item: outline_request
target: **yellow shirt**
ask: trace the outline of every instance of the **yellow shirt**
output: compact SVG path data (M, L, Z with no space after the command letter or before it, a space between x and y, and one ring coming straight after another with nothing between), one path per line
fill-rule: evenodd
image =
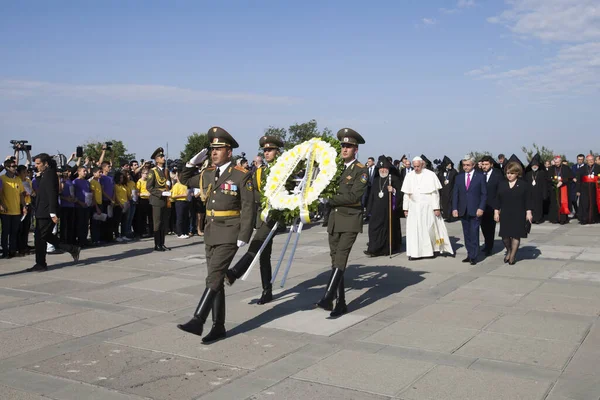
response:
M9 215L21 215L21 193L24 189L20 178L16 176L10 178L5 174L0 177L2 181L2 191L0 201L4 208L2 214Z
M141 198L147 199L150 197L150 193L147 191L146 184L146 180L139 179L136 185L139 192Z
M132 193L136 188L136 184L135 182L130 180L130 181L127 182L127 186L128 194L130 198L132 197Z
M117 184L114 186L116 199L118 204L122 206L126 203L127 203L129 199L127 186L125 185Z
M176 201L187 201L187 196L188 190L187 186L180 183L180 182L176 182L171 191L171 197ZM178 199L174 198L179 196L186 196Z
M90 179L90 185L92 193L94 194L94 198L97 205L101 205L102 203L102 189L101 185L99 181L94 179Z
M29 177L27 177L25 181L21 182L23 183L23 189L25 192L25 204L27 205L31 204L32 200L30 195L28 194L27 193L25 189L25 183L23 182L27 182L29 188L32 190L32 183Z

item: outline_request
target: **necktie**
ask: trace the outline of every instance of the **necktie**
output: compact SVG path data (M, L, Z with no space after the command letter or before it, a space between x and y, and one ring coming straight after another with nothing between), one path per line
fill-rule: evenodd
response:
M217 182L220 176L220 168L217 167L215 173L215 182Z
M471 177L470 172L469 174L467 174L466 188L468 191L471 181Z

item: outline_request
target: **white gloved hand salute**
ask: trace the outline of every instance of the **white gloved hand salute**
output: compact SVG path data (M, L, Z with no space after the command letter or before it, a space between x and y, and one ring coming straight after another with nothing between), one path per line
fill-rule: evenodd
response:
M243 241L239 240L237 240L237 247L239 248L244 247L247 243Z
M194 165L198 165L205 161L208 156L208 149L203 149L189 160L188 164Z

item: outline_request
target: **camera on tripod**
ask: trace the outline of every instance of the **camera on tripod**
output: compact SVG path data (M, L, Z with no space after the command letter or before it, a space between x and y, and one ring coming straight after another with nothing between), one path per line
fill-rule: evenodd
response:
M13 146L13 150L25 151L29 151L32 149L31 145L27 145L28 141L29 140L11 140L10 142Z

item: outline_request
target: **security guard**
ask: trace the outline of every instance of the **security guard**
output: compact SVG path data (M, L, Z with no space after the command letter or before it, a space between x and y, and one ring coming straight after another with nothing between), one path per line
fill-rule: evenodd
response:
M172 185L169 172L165 168L165 157L163 148L159 146L150 157L155 160L156 166L149 171L146 183L147 191L150 193L149 202L152 207L155 251L162 251L171 250L165 244L165 237L170 215L168 205L170 195L169 191Z
M206 287L192 319L186 323L178 325L181 330L198 335L202 335L204 323L212 309L213 326L210 332L202 339L202 343L209 343L225 337L225 308L224 277L238 249L249 242L253 230L254 220L254 188L250 173L244 168L232 164L232 149L240 146L227 131L219 127L213 127L208 132L212 166L203 170L199 175L193 176L196 170L196 165L202 162L198 155L191 159L182 172L181 181L190 188L199 188L201 198L206 204L205 250L208 272L206 280Z
M341 143L341 156L345 164L345 168L338 182L339 186L338 193L329 200L331 210L328 223L329 243L333 270L323 298L317 303L318 307L330 311L330 317L339 317L347 312L347 307L345 301L344 280L343 276L351 249L357 237L358 233L362 233L363 210L361 200L367 186L368 178L367 168L356 160L359 144L364 144L365 140L359 133L349 128L345 128L338 131L337 136ZM332 304L338 290L338 299L334 308Z
M239 260L233 268L227 270L226 275L227 283L231 285L239 278L244 275L269 234L276 221L263 222L260 215L262 210L261 203L261 195L268 171L274 162L284 144L280 139L274 136L262 136L259 141L259 146L262 148L267 165L257 168L252 177L255 190L255 203L258 210L255 227L256 231L247 253ZM265 304L273 300L271 279L272 275L271 258L273 238L271 238L260 255L260 272L263 291L257 304Z

